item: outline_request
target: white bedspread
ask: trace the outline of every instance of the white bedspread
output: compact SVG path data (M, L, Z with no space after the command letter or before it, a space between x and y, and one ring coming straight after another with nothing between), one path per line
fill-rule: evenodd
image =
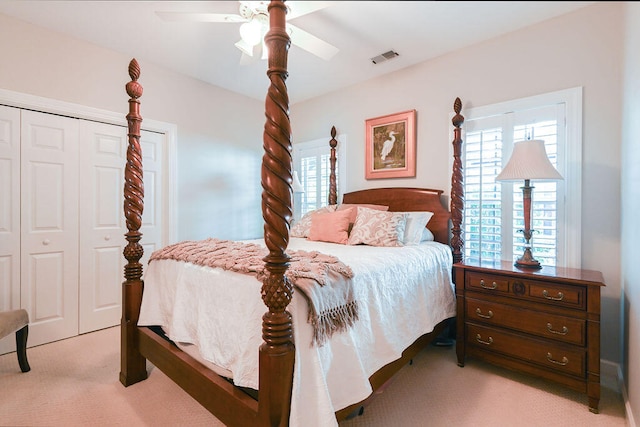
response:
M295 292L288 310L292 313L296 353L290 426L337 426L334 412L369 397L372 391L368 378L376 370L401 356L402 351L423 334L431 331L442 320L455 316L455 294L451 278L452 256L448 246L434 242L424 242L420 245L394 248L342 245L310 241L292 237L288 247L293 250L314 250L336 256L354 271L353 283L359 307L359 320L349 331L337 334L321 347L311 346L313 330L307 321L307 303L299 292ZM236 385L258 389L258 349L262 341L261 332L262 316L267 309L260 297L261 283L252 276L188 264L171 260L153 261L147 268L144 277L145 283L139 325L160 325L173 341L197 345L203 358L230 372ZM264 244L260 239L251 242Z

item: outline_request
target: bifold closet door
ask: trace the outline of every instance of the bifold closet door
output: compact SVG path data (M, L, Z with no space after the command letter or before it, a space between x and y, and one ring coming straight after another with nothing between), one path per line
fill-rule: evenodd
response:
M0 106L0 312L20 308L20 110L15 108ZM6 350L11 351L15 350L15 340L4 340L0 344L0 354L4 353L7 341L11 343L13 350Z
M125 127L82 120L80 124L80 198L81 202L79 211L80 225L79 316L79 332L84 333L118 324L121 317L121 286L125 261L123 256L125 227L123 209L123 199L124 167L126 159L127 139L127 131Z
M121 291L125 261L123 256L125 227L123 208L123 190L127 143L126 127L59 116L11 107L0 106L0 310L26 308L30 316L29 347L116 325L121 320ZM145 203L142 224L144 256L141 261L145 267L150 254L164 244L163 233L165 204L166 135L142 130L141 142L144 170ZM15 350L15 339L6 338L0 341L0 355Z
M0 106L0 311L12 310L20 308L20 110L15 108ZM15 339L11 336L0 340L0 355L16 350Z
M21 110L21 252L21 307L27 309L30 316L29 347L77 335L78 323L78 151L79 120L65 117L26 110Z
M166 135L148 131L142 131L140 141L143 160L143 178L145 195L141 231L143 235L141 242L144 252L141 262L145 271L151 253L167 244L163 234L166 219L163 214L165 210L166 187L165 182L167 169L166 160Z
M121 321L121 285L124 280L124 260L123 252L126 241L124 235L127 231L123 210L124 165L126 161L127 131L124 127L82 120L80 126L80 222L80 239L79 332L84 333L116 325ZM164 135L143 131L141 135L141 147L143 158L143 176L145 196L141 231L143 235L141 243L145 252L141 262L144 268L151 252L160 247L162 240L162 199Z

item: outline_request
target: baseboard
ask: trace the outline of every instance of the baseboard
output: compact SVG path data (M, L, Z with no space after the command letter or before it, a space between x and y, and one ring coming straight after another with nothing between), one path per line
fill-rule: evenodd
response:
M601 369L600 376L601 386L608 388L617 392L617 393L621 393L621 369L619 364L608 360L601 359Z
M628 427L637 427L634 416L633 411L630 405L628 395L626 384L624 380L620 366L618 364L618 380L624 404L625 404L625 413Z

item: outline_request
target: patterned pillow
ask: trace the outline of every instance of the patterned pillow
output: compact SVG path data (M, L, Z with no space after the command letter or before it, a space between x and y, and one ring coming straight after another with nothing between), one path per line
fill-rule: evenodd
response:
M403 240L405 231L407 214L405 213L380 211L362 207L358 207L357 216L349 237L348 244L351 245L364 244L374 246L394 247L399 246L403 246Z
M337 210L340 211L340 210L353 208L351 217L350 218L350 224L354 224L357 214L357 207L365 207L371 209L383 211L388 211L389 207L388 206L372 204L343 204L345 203L338 205Z
M321 213L333 212L337 209L337 205L329 205L307 213L299 220L294 224L290 231L290 237L299 237L303 238L308 236L311 226L312 220L312 216L316 214Z
M314 215L312 221L308 236L308 240L319 241L342 244L346 244L348 240L349 219L351 214L351 210L355 210L355 208L340 210L334 212L320 213Z

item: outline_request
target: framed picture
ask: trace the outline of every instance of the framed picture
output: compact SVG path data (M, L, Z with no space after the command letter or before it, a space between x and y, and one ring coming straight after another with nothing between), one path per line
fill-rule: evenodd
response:
M366 120L365 179L416 177L416 141L415 122L416 110L410 110L394 114L378 117Z

